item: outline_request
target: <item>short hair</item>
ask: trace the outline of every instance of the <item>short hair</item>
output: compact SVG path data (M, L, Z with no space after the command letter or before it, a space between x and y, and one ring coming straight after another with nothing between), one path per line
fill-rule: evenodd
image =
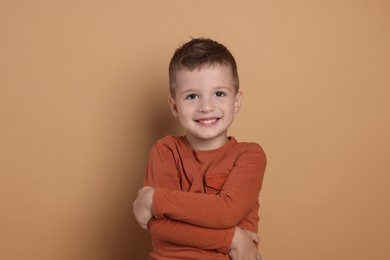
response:
M171 95L174 96L175 92L175 87L176 73L181 70L185 69L186 70L192 71L196 69L200 69L206 66L211 66L220 65L229 66L231 70L234 87L236 92L238 92L239 86L239 80L236 61L228 49L223 45L213 40L206 38L192 38L191 40L184 44L175 51L169 65L169 86Z

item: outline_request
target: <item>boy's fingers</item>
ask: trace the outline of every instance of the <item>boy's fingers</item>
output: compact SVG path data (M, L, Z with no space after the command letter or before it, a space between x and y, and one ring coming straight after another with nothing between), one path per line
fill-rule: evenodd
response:
M141 227L142 228L145 230L147 230L148 229L146 224L142 224Z
M138 190L138 195L142 194L144 192L145 188L146 187L142 187L142 188Z
M249 236L255 243L259 243L260 242L259 240L259 236L257 234L247 230L245 230L247 235L249 235Z
M142 187L142 188L138 190L138 197L143 196L143 194L144 194L149 191L152 190L153 190L153 188L149 186L146 186Z

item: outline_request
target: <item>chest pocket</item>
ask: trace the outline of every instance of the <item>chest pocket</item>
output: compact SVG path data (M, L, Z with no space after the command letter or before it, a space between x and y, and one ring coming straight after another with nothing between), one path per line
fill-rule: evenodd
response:
M205 178L205 182L206 194L219 194L225 182L228 175L229 174L214 174L212 175L206 175Z

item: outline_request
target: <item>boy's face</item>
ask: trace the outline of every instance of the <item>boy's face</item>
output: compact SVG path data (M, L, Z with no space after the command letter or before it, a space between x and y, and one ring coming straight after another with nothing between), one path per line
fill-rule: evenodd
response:
M236 93L233 83L232 73L229 67L216 65L217 66L207 66L198 70L196 69L192 71L186 70L181 70L176 73L175 89L175 96L169 98L169 102L173 115L178 118L181 124L186 131L187 139L194 149L203 150L215 149L220 147L228 141L227 136L228 129L234 118L234 114L239 111L241 103L241 91Z

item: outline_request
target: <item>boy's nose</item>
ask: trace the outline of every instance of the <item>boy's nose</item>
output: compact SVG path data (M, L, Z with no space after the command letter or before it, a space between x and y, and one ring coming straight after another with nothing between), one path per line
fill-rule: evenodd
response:
M212 100L208 99L203 99L201 103L199 109L200 112L204 112L205 113L213 111L215 108L213 103Z

